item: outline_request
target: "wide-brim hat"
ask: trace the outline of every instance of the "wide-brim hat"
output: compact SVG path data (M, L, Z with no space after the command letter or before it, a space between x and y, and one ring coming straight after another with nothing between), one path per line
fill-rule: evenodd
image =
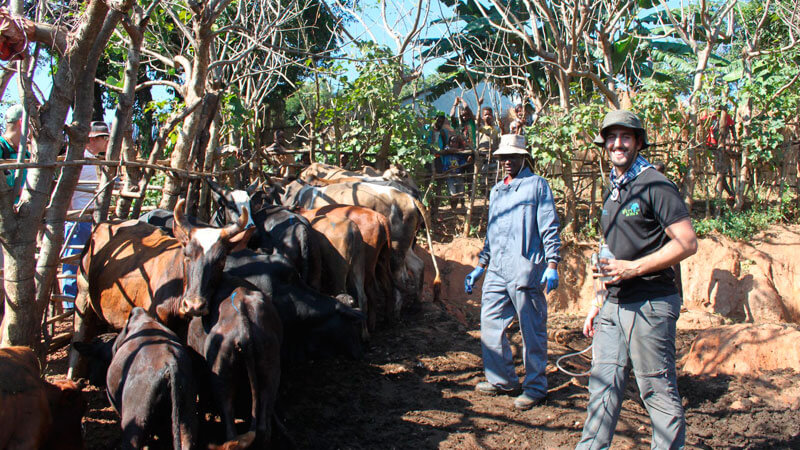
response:
M494 156L513 155L528 156L531 154L527 151L526 144L526 140L524 135L508 134L501 136L499 147L493 154Z
M629 128L635 130L642 138L642 145L641 149L648 148L650 144L647 139L646 131L639 117L635 114L628 110L612 110L606 114L603 120L600 131L593 141L594 144L601 147L605 145L605 133L610 127L619 126Z
M100 121L95 121L91 123L90 129L88 137L110 136L108 125L104 122Z

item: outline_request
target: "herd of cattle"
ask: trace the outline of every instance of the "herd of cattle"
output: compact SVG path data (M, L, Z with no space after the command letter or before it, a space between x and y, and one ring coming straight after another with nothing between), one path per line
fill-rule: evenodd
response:
M331 166L313 163L294 181L282 186L276 183L231 192L209 180L218 208L209 225L185 215L183 200L172 211L156 210L138 219L97 224L81 256L68 380L83 378L106 388L110 402L120 416L122 448L141 448L154 438L180 449L198 448L201 441L210 448L265 448L277 434L291 441L274 412L282 369L294 362L331 356L361 357L363 341L382 323L391 322L403 309L420 301L424 263L413 250L418 229L424 223L430 247L429 216L414 184L402 168L394 167L384 173L347 171ZM71 420L58 419L64 408L51 399L40 431L25 436L37 436L33 448L46 448L54 433L80 418L86 405L69 401ZM39 378L33 355L0 356L0 385L9 383L4 374L24 369ZM201 436L198 422L207 412L221 417L226 436ZM70 380L56 386L39 380L37 401L44 404L58 391L81 392ZM0 431L0 448L6 448L13 438ZM438 295L439 273L435 258L434 298ZM235 419L244 419L248 431L237 430ZM68 440L56 437L56 448L64 448Z

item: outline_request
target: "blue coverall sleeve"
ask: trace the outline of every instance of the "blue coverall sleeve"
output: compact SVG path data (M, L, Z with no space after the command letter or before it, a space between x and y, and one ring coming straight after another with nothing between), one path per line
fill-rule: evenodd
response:
M491 227L492 215L492 203L494 199L494 194L495 190L494 188L490 191L489 200L489 223L487 226L487 230L483 248L479 254L479 264L484 266L488 268L491 257L490 241L489 228Z
M484 244L483 248L479 254L479 264L485 267L488 267L491 255L488 232Z
M548 183L542 178L538 188L539 206L537 212L537 223L545 255L545 259L548 263L553 262L557 263L561 260L560 253L561 243L558 230L559 226L559 222L553 195Z

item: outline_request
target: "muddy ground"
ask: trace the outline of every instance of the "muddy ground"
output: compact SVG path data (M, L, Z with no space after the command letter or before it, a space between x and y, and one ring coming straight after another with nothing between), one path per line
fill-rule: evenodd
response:
M438 304L424 303L421 312L403 317L401 322L376 332L362 361L338 360L314 361L286 370L280 408L285 425L300 448L572 448L577 443L584 420L587 400L586 378L575 378L559 372L554 364L558 356L585 348L590 342L578 332L583 317L561 314L550 314L548 382L550 389L547 403L524 413L514 410L510 396L489 397L474 392L474 385L482 379L479 336L479 326L474 315L467 316L466 326L450 317ZM800 403L781 406L767 400L780 394L781 386L800 383L800 376L790 373L778 373L756 379L724 377L704 378L680 376L679 384L688 420L687 444L688 448L800 448ZM89 387L90 409L84 418L88 449L118 448L119 434L117 418L102 391ZM649 448L651 430L646 412L639 401L632 381L614 440L614 448ZM51 377L64 377L66 351L52 354L48 372ZM679 329L678 352L685 355L696 333ZM578 372L588 368L590 359L578 357L565 365ZM520 346L519 332L514 329L512 343Z

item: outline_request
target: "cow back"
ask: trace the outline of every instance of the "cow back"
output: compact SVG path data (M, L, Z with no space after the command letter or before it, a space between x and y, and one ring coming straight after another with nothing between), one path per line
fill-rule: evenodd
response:
M116 329L122 329L133 307L140 307L156 317L156 307L162 303L179 299L183 290L183 268L180 243L159 228L136 220L122 222L101 223L95 229L83 257L79 272L79 280L83 277L88 286L91 307L101 319Z

